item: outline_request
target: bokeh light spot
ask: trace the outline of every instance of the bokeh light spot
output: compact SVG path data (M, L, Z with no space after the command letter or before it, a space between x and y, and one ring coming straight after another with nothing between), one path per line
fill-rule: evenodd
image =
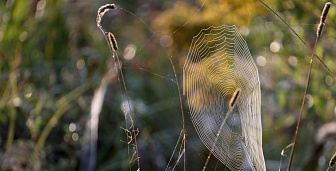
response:
M288 59L288 63L292 66L294 67L297 66L298 61L296 57L294 56L290 56Z
M281 48L281 43L277 41L273 41L270 45L270 50L275 53L279 52Z
M313 96L309 94L307 94L305 100L305 105L309 108L311 108L313 106L314 102Z
M72 139L75 141L78 141L79 137L78 133L73 133L72 135Z
M249 35L249 29L246 27L244 26L239 29L241 30L239 30L242 35L245 36Z
M128 44L124 51L123 57L125 58L123 59L129 60L133 59L136 53L136 46L131 44L129 46Z
M333 78L330 76L326 76L325 81L325 82L328 86L332 86L333 82Z
M166 47L170 47L172 45L173 41L172 37L169 35L165 35L160 38L160 42L161 46Z
M74 123L70 123L69 126L69 130L70 132L74 132L76 129L76 125Z
M261 56L258 56L256 60L257 64L260 66L265 66L267 62L265 57Z

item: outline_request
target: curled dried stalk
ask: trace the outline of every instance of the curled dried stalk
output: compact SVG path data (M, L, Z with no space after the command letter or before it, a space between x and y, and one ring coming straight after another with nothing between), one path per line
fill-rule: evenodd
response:
M97 27L100 29L104 36L106 40L112 54L113 54L114 60L117 66L117 71L121 73L120 74L121 78L118 77L118 80L120 87L123 87L128 104L129 109L131 110L130 102L129 97L127 91L127 87L124 79L123 72L122 72L120 60L116 51L118 49L117 42L117 41L114 35L110 32L106 32L101 24L102 17L103 17L105 13L111 10L117 9L118 7L114 4L107 4L102 6L98 9L98 11L96 21ZM139 132L139 131L135 129L133 120L130 113L128 113L128 114L124 112L125 114L125 118L126 126L127 128L127 117L130 119L131 125L130 129L132 130L133 138L129 141L134 141L134 145L135 149L136 157L138 168L137 170L140 170L140 162L138 148L137 142L137 138L136 138L138 134L135 132ZM128 136L127 135L128 142L130 137Z
M293 145L293 143L292 143L288 145L283 149L282 148L280 162L279 167L279 171L281 171L281 169L283 157L287 157L286 156L285 150L292 147Z

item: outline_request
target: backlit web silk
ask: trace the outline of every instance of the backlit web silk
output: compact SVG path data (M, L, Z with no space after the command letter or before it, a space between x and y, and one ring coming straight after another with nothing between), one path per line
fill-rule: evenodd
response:
M260 94L260 83L257 68L253 60L246 43L234 25L230 26L223 25L218 27L211 27L204 29L197 35L193 39L183 70L183 93L186 95L192 121L200 138L206 147L210 150L214 142L219 128L227 112L230 99L237 88L241 88L241 94L235 107L229 116L212 152L214 156L218 159L231 170L255 170L259 171L266 170L262 147L262 132L260 107L261 103Z

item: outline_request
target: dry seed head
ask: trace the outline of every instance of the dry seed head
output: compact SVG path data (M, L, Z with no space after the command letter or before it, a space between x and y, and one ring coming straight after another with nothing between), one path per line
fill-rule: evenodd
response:
M322 33L325 23L326 18L331 6L331 3L329 2L328 1L325 5L320 18L320 22L317 29L317 36L320 37Z
M116 51L118 48L117 42L114 36L111 32L108 32L108 37L109 43L112 49Z
M115 4L107 4L102 6L98 9L97 20L96 18L97 25L100 29L101 27L101 19L105 13L111 10L116 9L116 8Z
M230 108L233 108L236 104L238 100L241 93L241 89L239 88L237 88L235 92L234 92L232 97L231 98L229 105Z
M318 37L322 36L321 35L325 24L324 23L320 23L318 26L317 33L316 32L317 36Z
M320 22L325 23L326 18L331 6L331 3L329 2L327 2L324 7L323 12L322 11Z

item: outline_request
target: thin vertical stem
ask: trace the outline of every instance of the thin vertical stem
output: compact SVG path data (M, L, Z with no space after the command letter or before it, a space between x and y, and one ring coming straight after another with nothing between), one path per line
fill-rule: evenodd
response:
M216 144L223 128L225 124L227 119L231 113L234 107L237 103L239 99L241 93L241 89L239 88L237 88L230 100L229 105L229 107L224 119L222 122L220 127L216 135L216 137L210 150L209 154L207 158L204 166L202 170L203 171L205 171L213 151Z
M326 19L326 18L331 6L331 2L327 2L324 7L324 8L320 17L320 22L317 29L316 36L317 34L313 50L313 54L311 57L308 74L307 77L304 95L303 98L301 107L300 112L299 118L297 124L296 131L294 136L293 145L288 165L287 171L289 171L291 166L292 161L296 143L297 138L300 124L302 117L303 108L304 106L307 93L309 85L310 78L313 61L316 47L319 39L322 34Z
M109 11L118 8L113 4L108 4L101 6L98 10L97 18L96 20L98 28L100 29L104 36L109 46L110 51L114 57L114 61L117 65L116 69L118 73L120 71L120 79L118 75L118 80L120 88L123 87L127 101L130 112L128 115L131 123L132 135L133 140L134 138L134 144L137 158L136 158L138 166L138 171L140 171L140 161L138 148L137 141L137 130L135 130L134 123L131 115L132 111L128 94L127 88L121 66L120 60L118 56L117 49L117 42L115 38L112 33L108 32L105 32L104 29L101 24L101 20L104 14ZM125 130L126 128L127 130L127 118L125 118L126 126ZM121 85L120 80L121 78L122 83L122 87ZM129 140L133 141L132 139Z
M176 84L178 91L180 106L182 120L183 132L183 137L185 138L186 136L185 123L184 119L184 115L182 99L180 88L176 72L174 65L172 61L171 57L169 57L170 62L173 70L176 82ZM185 139L184 138L183 140L184 151L185 153L183 154L184 156L184 171L186 170L186 158L185 143L186 143Z
M218 141L218 138L221 133L222 130L225 124L227 119L231 112L233 108L231 107L230 107L227 112L225 117L221 124L221 125L216 135L216 137L214 141L211 149L205 163L203 168L202 171L205 171L207 167L209 161L212 154L212 150L213 151L217 141Z
M310 62L309 69L306 81L305 89L304 94L302 101L299 117L297 123L296 129L293 141L293 146L291 150L291 152L287 169L287 171L290 171L290 169L294 153L295 148L298 135L299 128L302 117L303 110L305 103L305 101L309 85L310 78L311 74L311 70L312 68L314 55L312 55L311 58ZM314 53L318 40L319 37L317 37L315 42L314 49Z
M292 160L295 148L297 138L300 124L302 116L302 113L308 88L311 72L313 62L313 58L315 57L319 60L332 76L336 79L336 78L335 74L331 71L317 54L315 54L315 49L317 45L318 40L322 33L323 25L324 27L326 17L330 8L331 3L329 2L326 3L322 13L320 23L317 30L317 35L314 47L312 50L295 31L286 21L277 14L274 10L261 0L257 0L261 3L282 21L295 35L305 46L310 52L312 55L309 67L308 75L307 76L305 90L304 94L300 111L300 113L296 128L296 131L294 136L293 145L287 169L287 171L291 170L290 169Z
M135 146L137 159L138 169L140 171L140 161L138 148L137 141L137 131L136 131L134 126L134 122L131 116L131 111L132 113L131 109L130 102L129 98L126 84L124 78L122 70L121 65L117 52L112 48L110 48L114 51L111 53L115 53L115 54L118 64L120 72L121 78L125 92L126 97L127 99L130 112L129 117L131 122L132 132L132 136L134 136L134 144Z

